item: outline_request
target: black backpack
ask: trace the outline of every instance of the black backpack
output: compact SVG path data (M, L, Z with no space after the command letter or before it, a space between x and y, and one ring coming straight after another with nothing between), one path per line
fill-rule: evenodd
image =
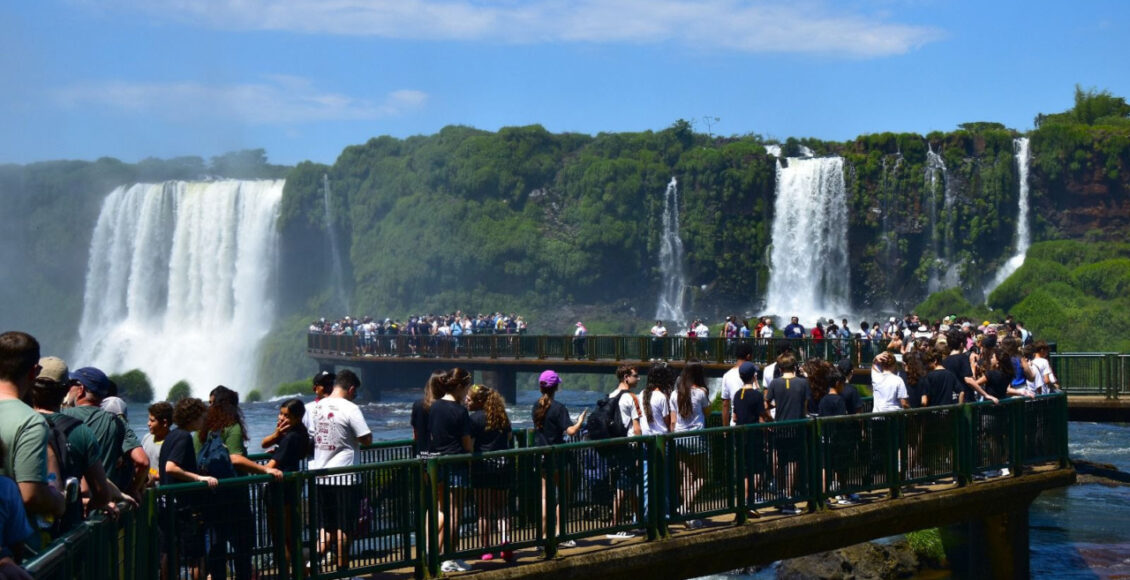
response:
M56 414L52 416L45 416L49 426L48 444L54 452L58 461L62 477L64 481L70 478L82 478L84 473L70 473L68 461L69 455L72 451L68 438L72 431L84 422L80 419L62 414ZM64 515L56 519L49 532L52 538L58 537L77 526L83 519L83 505L81 501L67 503Z
M236 473L230 458L229 452L217 430L208 435L197 456L197 464L201 473L220 479L235 477Z
M589 440L599 440L627 436L627 430L624 425L619 405L620 397L628 393L622 390L612 397L604 397L597 401L596 407L589 416L586 423Z

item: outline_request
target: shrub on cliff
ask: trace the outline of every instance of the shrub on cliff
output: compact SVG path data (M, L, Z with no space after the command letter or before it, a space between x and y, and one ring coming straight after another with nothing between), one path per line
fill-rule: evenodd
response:
M154 392L149 378L144 372L138 369L134 369L122 374L110 375L109 379L118 385L118 396L131 402L148 403L152 401L154 397Z
M1075 269L1072 273L1075 286L1087 294L1106 299L1112 299L1126 295L1130 288L1130 258L1118 258L1081 266Z
M1053 262L1028 258L1022 266L990 294L987 301L988 305L995 310L1010 311L1014 306L1022 301L1034 289L1046 284L1057 282L1072 282L1071 272L1061 264Z

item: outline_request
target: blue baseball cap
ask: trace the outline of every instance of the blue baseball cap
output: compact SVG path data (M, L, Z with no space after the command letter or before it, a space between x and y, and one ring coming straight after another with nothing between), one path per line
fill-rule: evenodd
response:
M111 382L104 372L97 368L91 367L84 367L70 373L69 377L80 382L84 388L101 398L107 397L111 394L112 390Z

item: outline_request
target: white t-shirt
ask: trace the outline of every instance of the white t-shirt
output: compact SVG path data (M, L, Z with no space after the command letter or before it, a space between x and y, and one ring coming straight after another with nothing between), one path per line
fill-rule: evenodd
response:
M634 394L627 390L624 395L619 398L618 403L623 424L627 431L629 437L634 435L631 428L631 420L640 420L640 409L637 405L634 399ZM620 390L618 388L609 394L609 398L615 396Z
M672 392L670 398L670 409L675 413L676 419L675 432L703 429L705 424L704 409L710 406L709 398L705 389L696 388L692 388L691 393L691 405L692 409L690 417L685 418L680 415L678 411L678 391Z
M760 338L773 338L773 327L769 325L762 326L760 333Z
M651 328L651 332L652 336L657 337L661 337L666 336L667 332L666 328L662 326L656 325Z
M1045 377L1050 375L1054 379L1048 359L1037 357L1032 359L1029 363L1035 375L1035 379L1028 383L1030 390L1035 394L1042 394L1050 392L1050 388L1047 384Z
M647 420L645 413L641 417L641 430L644 435L651 435L667 433L669 431L667 421L670 411L667 397L661 390L654 390L649 403L651 408L652 416L652 420ZM639 394L639 399L641 408L646 400L646 389Z
M879 372L872 369L871 376L872 380L873 412L883 412L899 410L902 408L899 401L908 397L905 384L901 377L891 372Z
M323 399L307 411L307 415L310 419L310 432L314 442L314 457L309 463L309 469L333 468L359 464L359 438L369 435L370 431L358 406L346 399L338 397L328 397ZM351 473L352 477L330 476L319 478L319 484L342 485L357 483L356 475Z
M734 367L727 371L722 378L721 399L725 401L731 401L734 396L744 385L739 373L738 368ZM731 414L734 412L731 406Z

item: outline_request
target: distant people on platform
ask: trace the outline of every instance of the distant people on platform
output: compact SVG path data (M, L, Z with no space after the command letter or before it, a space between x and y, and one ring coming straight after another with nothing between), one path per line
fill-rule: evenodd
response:
M312 322L308 328L308 333L313 334L346 335L359 337L364 345L367 339L375 340L379 336L394 336L404 334L419 336L450 336L454 337L476 334L525 334L528 329L528 324L524 317L515 313L505 314L501 312L473 315L457 310L449 314L440 314L412 315L402 318L387 318L382 319L365 316L358 318L347 316L337 320L321 318Z
M586 344L588 331L583 322L578 321L575 326L572 342L573 346L574 354L577 358L582 358L586 356Z

